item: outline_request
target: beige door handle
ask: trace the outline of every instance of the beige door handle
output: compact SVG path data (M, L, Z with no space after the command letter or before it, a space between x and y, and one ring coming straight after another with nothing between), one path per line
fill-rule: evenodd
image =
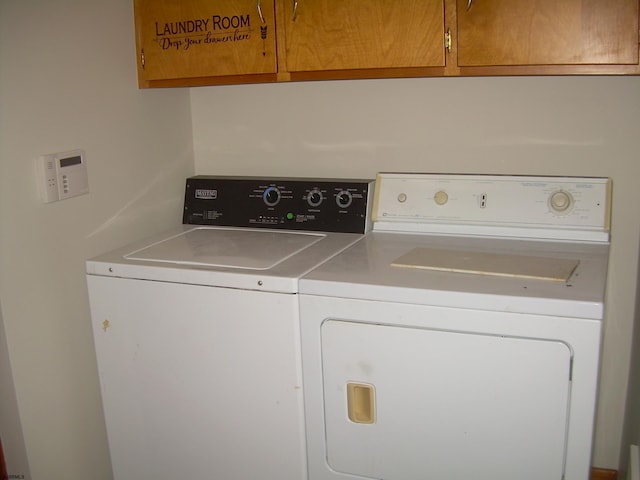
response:
M375 423L375 390L374 385L358 383L347 383L347 399L348 417L353 423L370 424Z

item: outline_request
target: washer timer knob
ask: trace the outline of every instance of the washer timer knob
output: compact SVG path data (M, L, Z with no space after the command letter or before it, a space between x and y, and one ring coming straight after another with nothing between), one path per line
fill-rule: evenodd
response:
M314 189L309 192L307 196L307 200L308 204L312 207L316 207L320 205L322 203L323 199L323 195L321 191L317 189Z
M262 197L264 202L268 206L275 206L280 201L281 195L279 190L275 187L271 186L264 190Z
M555 213L561 214L566 213L570 210L574 203L573 197L570 193L563 190L558 190L550 195L549 200L549 205L551 210Z
M337 194L336 198L336 202L339 208L346 208L351 205L353 199L351 194L350 192L346 190L342 190Z

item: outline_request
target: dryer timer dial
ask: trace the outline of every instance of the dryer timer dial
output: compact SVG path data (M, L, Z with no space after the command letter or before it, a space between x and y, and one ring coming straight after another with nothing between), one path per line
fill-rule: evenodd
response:
M550 208L553 213L560 214L565 214L569 213L572 208L574 204L574 199L570 192L563 190L558 190L550 194L548 202Z

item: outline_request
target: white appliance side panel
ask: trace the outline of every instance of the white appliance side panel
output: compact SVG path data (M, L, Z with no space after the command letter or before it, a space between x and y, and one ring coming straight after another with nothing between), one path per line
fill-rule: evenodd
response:
M150 480L179 478L241 480L299 480L306 475L297 303L296 295L270 293L95 276L88 276L93 328L109 443L115 480Z
M566 344L552 341L460 333L329 320L322 325L322 354L328 466L339 472L378 479L415 480L422 478L506 478L559 480L563 477L571 353ZM374 421L370 424L351 421L347 413L347 385L351 382L373 386Z

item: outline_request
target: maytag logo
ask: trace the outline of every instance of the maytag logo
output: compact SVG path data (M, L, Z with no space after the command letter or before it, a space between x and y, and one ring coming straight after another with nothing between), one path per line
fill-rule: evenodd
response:
M212 200L217 198L217 190L211 189L196 189L195 192L195 198L198 199Z

